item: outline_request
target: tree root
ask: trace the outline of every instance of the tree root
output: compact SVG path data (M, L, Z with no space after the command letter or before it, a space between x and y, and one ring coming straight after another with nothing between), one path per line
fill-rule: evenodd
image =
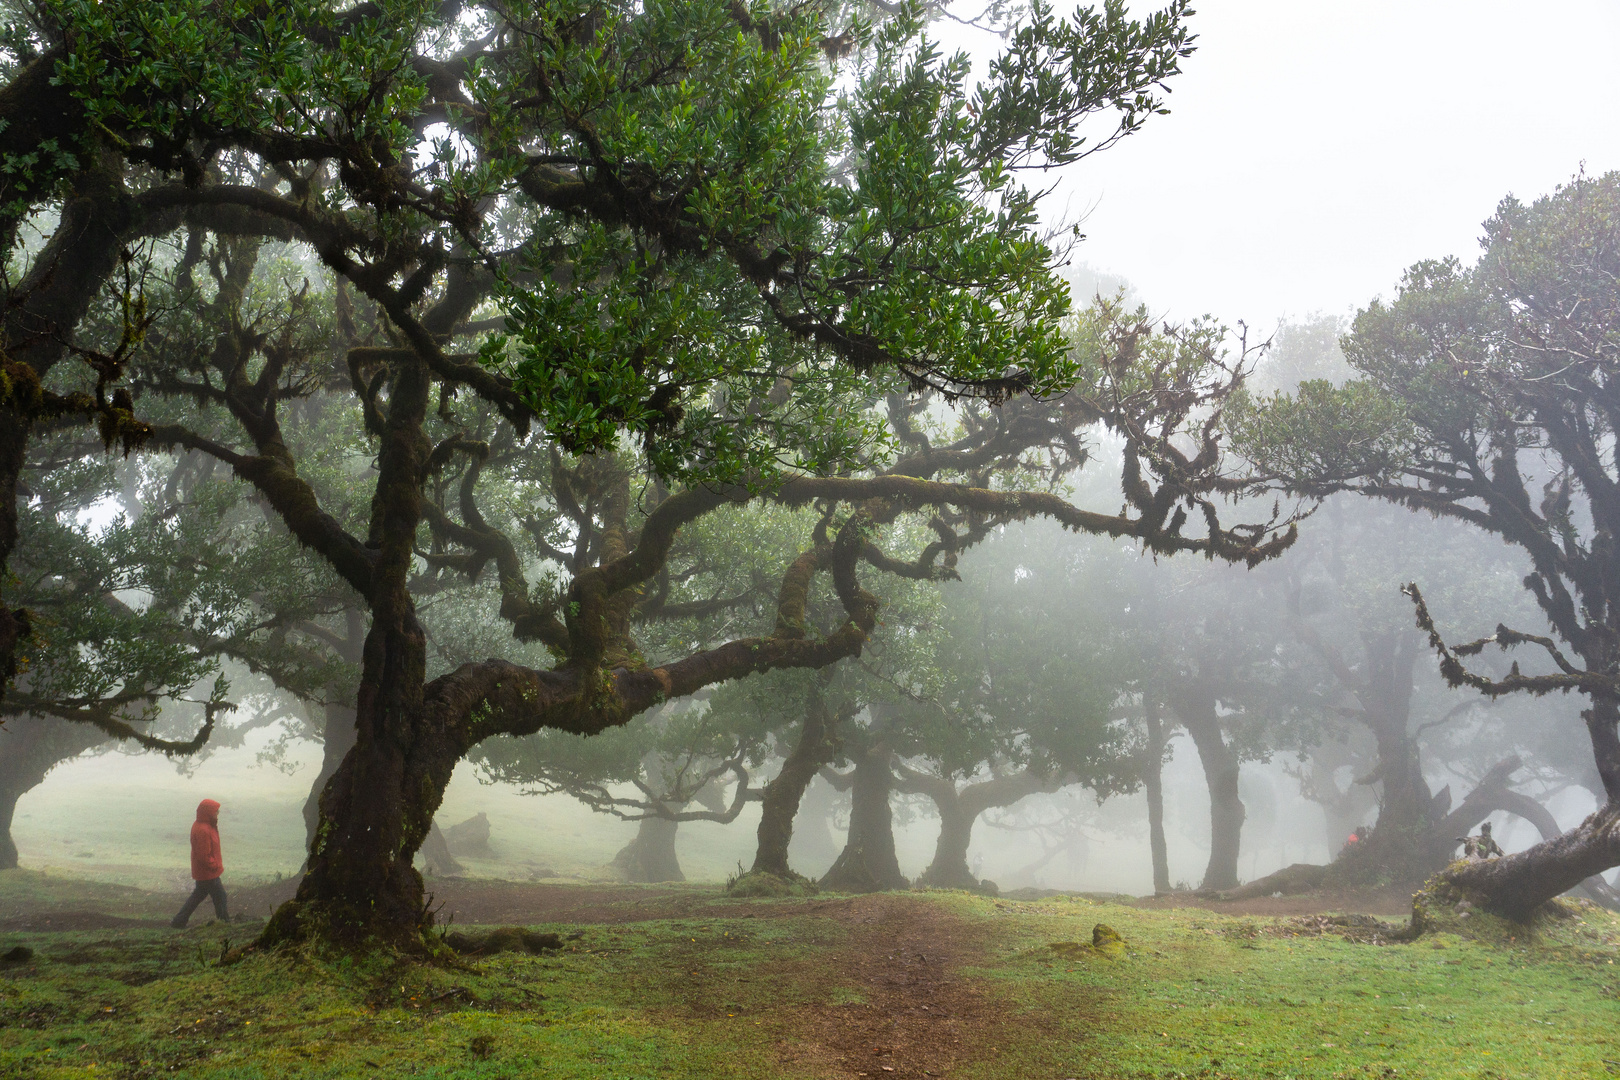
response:
M1470 938L1509 940L1546 921L1578 917L1579 905L1587 901L1571 901L1556 897L1542 902L1519 918L1489 907L1486 896L1460 885L1453 876L1459 869L1479 864L1458 861L1428 881L1413 897L1413 913L1405 929L1394 936L1393 940L1411 942L1427 934L1446 932Z
M1280 892L1286 896L1309 892L1321 887L1331 867L1324 865L1296 863L1235 889L1207 894L1222 900L1243 900L1270 896ZM1199 895L1207 895L1201 891Z

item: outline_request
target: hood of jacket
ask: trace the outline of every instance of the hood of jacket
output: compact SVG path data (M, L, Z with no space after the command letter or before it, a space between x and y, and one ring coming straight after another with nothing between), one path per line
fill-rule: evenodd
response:
M221 805L218 801L210 799L204 799L198 804L196 821L216 827L218 823L218 816Z

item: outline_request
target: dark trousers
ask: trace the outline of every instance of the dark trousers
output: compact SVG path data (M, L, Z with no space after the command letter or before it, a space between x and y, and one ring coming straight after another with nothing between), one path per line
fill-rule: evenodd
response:
M205 897L212 899L217 920L228 921L227 906L227 896L219 877L213 879L196 881L194 891L172 921L172 925L183 928Z

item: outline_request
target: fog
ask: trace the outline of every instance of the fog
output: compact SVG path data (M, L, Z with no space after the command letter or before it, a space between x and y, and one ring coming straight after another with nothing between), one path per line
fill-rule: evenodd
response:
M1479 225L1509 192L1528 199L1550 190L1583 167L1593 176L1620 167L1620 132L1608 104L1620 97L1620 74L1608 47L1620 34L1620 9L1602 0L1558 0L1528 9L1516 4L1381 0L1351 4L1291 3L1286 0L1224 0L1200 5L1191 23L1200 40L1168 102L1171 113L1062 176L1054 200L1087 234L1077 259L1133 282L1155 310L1180 321L1208 312L1267 331L1280 318L1318 311L1344 313L1392 290L1402 269L1423 258L1476 256ZM996 43L982 34L941 25L941 40L983 57Z
M456 868L417 857L428 875L557 881L720 882L749 870L765 786L783 771L810 709L825 709L835 730L793 827L793 869L816 880L853 850L863 762L877 759L899 872L908 882L933 876L943 813L924 789L1016 780L1043 788L971 816L968 887L1152 894L1155 888L1148 791L1161 786L1169 888L1229 889L1297 863L1328 864L1384 817L1402 761L1423 824L1442 820L1512 757L1512 786L1570 830L1601 800L1573 694L1496 702L1445 685L1400 585L1420 581L1449 641L1484 637L1501 621L1543 635L1548 623L1519 585L1526 557L1476 530L1346 494L1320 505L1254 492L1220 504L1229 521L1278 517L1253 535L1268 538L1300 515L1301 540L1253 569L1020 518L884 519L872 528L910 560L951 529L948 567L869 583L884 605L867 654L829 666L822 683L774 672L716 683L583 741L562 729L483 741L458 763L434 818L445 831L482 813L491 826L488 852L449 842ZM1269 342L1252 382L1267 391L1350 374L1338 342L1355 311L1394 290L1405 267L1423 258L1475 259L1482 222L1509 193L1531 198L1620 166L1618 8L1609 2L1312 4L1235 1L1209 4L1191 20L1199 42L1162 115L1118 146L1053 176L1043 223L1083 231L1066 270L1080 301L1119 289L1155 323L1212 314ZM61 663L142 729L182 743L220 701L234 702L203 752L144 753L87 737L21 785L11 832L23 868L175 892L189 880L186 834L198 799L218 799L229 876L244 885L299 876L308 838L306 812L351 743L365 619L353 592L197 450L115 460L78 447L32 464L40 490L24 501L62 545L114 549L102 580L38 576L66 593L102 596L126 618L192 618L225 667L123 655L121 632L94 623ZM473 466L454 456L497 415L453 416L453 392L439 396L440 473L420 478L436 513L410 550L431 679L497 654L540 668L561 656L567 575L605 559L611 505L632 522L667 491L644 474L622 481L634 508L588 487L607 460L491 437ZM831 509L819 523L806 498L752 517L730 506L684 528L698 554L645 591L691 613L609 657L629 670L771 627L774 587L797 551L826 547ZM1015 456L985 487L1026 482L1103 514L1119 504L1124 451L1094 418L1039 451L1061 465ZM376 467L369 434L342 441L326 427L351 407L342 370L284 416L357 536ZM191 553L232 552L230 587L150 584L178 565L182 539ZM934 398L909 418L873 399L873 424L907 422L943 441L951 424L988 422ZM243 276L320 274L311 247L277 242ZM832 638L848 598L823 582L807 588L810 637ZM1509 852L1543 838L1531 820L1493 804L1463 827L1490 821ZM511 535L533 538L520 553L451 550L484 539L476 491ZM646 870L643 820L677 821L674 869ZM982 61L1000 37L942 22L934 32ZM1182 447L1231 384L1176 420ZM218 532L168 536L159 522L194 513ZM280 650L293 636L297 655L231 653L255 633ZM336 324L351 319L349 294L316 285ZM179 245L144 255L159 272L182 264ZM21 677L27 691L52 685L48 665ZM1527 467L1553 493L1556 469L1544 460ZM63 479L62 460L78 460L91 481ZM1234 369L1235 336L1209 331ZM1387 690L1400 700L1380 719L1370 701Z

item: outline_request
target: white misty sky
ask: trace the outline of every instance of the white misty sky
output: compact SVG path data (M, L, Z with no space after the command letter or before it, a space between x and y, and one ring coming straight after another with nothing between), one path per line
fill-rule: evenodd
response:
M1422 258L1456 255L1472 262L1482 222L1506 193L1530 200L1572 177L1583 162L1592 175L1620 167L1620 4L1613 0L1338 0L1204 0L1191 21L1200 41L1172 86L1171 115L1152 117L1140 133L1066 171L1053 198L1053 215L1085 216L1076 260L1129 279L1156 313L1178 320L1207 312L1265 330L1283 315L1348 311L1394 289L1404 268ZM941 38L983 57L998 42L936 23Z

